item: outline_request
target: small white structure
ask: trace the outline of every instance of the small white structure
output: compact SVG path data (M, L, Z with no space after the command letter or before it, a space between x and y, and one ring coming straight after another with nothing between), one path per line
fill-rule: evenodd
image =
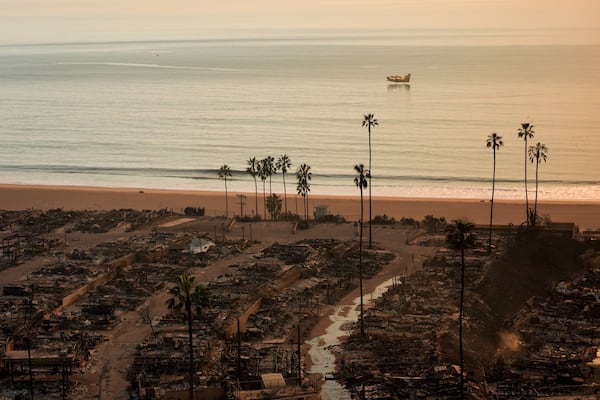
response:
M216 245L211 241L204 239L193 238L190 242L189 247L189 253L193 255L199 254L201 253L205 253L212 247Z

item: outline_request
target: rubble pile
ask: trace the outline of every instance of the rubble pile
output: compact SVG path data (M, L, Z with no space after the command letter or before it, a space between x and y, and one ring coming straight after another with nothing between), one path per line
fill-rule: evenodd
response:
M584 245L567 241L563 244L551 242L540 237L540 241L561 254L557 257L538 245L526 245L530 254L517 248L517 256L526 261L507 269L506 265L515 263L512 255L503 255L494 263L484 256L482 248L470 250L465 257L465 313L463 322L466 384L469 395L476 398L513 399L534 399L543 396L571 396L596 394L600 376L597 371L600 361L598 341L600 317L600 257L592 258L583 276L579 271L577 254L582 254ZM365 339L355 332L340 349L339 377L358 397L363 390L367 398L428 398L435 395L442 399L459 397L458 336L458 310L460 271L460 258L447 249L440 248L435 257L423 263L423 270L398 280L365 314ZM433 237L421 237L418 243L439 246L441 242ZM545 287L559 276L573 278L554 285L550 291ZM490 285L518 289L490 294ZM537 293L527 301L519 301L528 291ZM532 261L536 252L547 256ZM524 282L514 283L515 276L520 276ZM540 276L538 270L546 272L546 276Z
M341 241L333 239L302 240L301 244L309 245L314 251L315 255L304 263L306 267L314 269L314 275L317 280L318 290L325 293L325 297L320 300L326 303L332 303L358 284L359 270L359 247L357 243L352 241ZM362 271L364 279L368 279L378 272L382 266L395 258L392 253L382 250L371 250L363 249L363 260ZM312 286L314 282L306 282Z
M448 350L442 348L449 335L455 339L451 331L455 329L458 306L458 274L442 257L424 264L423 270L411 276L400 279L366 312L364 321L367 338L362 338L356 333L349 337L341 349L340 379L357 394L365 388L366 398L424 398L429 395L439 395L449 399L458 394L459 375L452 362L443 354ZM475 267L469 269L470 280L475 278Z
M4 269L10 266L18 265L25 261L49 252L54 249L64 246L64 241L56 238L48 238L46 234L38 233L21 232L6 234L4 232L0 234L2 237L0 245L0 270Z
M300 335L301 342L319 316L319 306L326 302L330 281L355 280L353 270L357 270L358 256L356 242L343 242L336 240L316 240L292 244L275 244L261 251L254 262L231 266L230 272L209 283L210 306L203 308L200 317L194 321L194 347L197 351L196 362L203 376L220 377L231 383L230 388L235 393L253 388L251 381L266 373L280 373L285 377L294 378L298 376L298 355L296 349ZM181 385L181 380L168 382L160 379L166 374L184 377L188 360L182 362L188 343L186 329L180 314L169 313L156 326L157 335L138 347L136 359L130 371L135 393L163 393ZM370 273L374 273L390 258L390 254L374 253L365 257ZM345 290L351 289L351 285L347 283ZM174 366L178 361L183 367ZM249 383L239 384L238 380Z
M122 226L128 231L135 230L168 214L167 210L153 211L136 211L127 209L107 211L65 211L61 209L53 209L46 211L35 210L13 211L0 210L0 270L12 265L17 265L36 256L41 255L65 246L69 232L74 230L83 232L94 233L108 232Z
M225 377L236 364L237 348L233 345L232 336L225 331L236 331L236 320L261 298L261 293L267 293L280 273L281 263L271 260L262 260L256 262L232 266L231 273L220 277L209 284L210 307L202 307L202 311L194 322L194 348L197 353L195 360L198 369L205 376ZM149 339L138 347L130 375L135 380L134 389L138 394L151 393L155 396L178 388L186 376L189 360L187 356L188 341L187 328L180 314L172 312L161 318L157 325L156 336ZM261 311L249 314L248 325L243 326L243 342L254 339L260 340L264 335L265 324L277 328L272 331L286 334L281 330L285 327L277 325L275 320L265 316ZM244 345L244 360L254 359L253 351L261 352L252 347ZM261 304L268 307L276 306L275 302L264 300ZM166 373L172 378L168 383L163 379Z
M83 232L96 233L107 232L123 224L127 224L129 228L133 230L158 218L168 214L168 210L150 211L139 211L128 209L101 211L90 210L78 211L58 209L52 209L45 211L31 209L20 211L12 211L0 210L0 231L39 233L48 233L58 228L66 227Z
M201 267L243 251L253 243L243 240L227 240L224 222L219 232L215 221L197 220L184 227L168 224L138 236L108 241L92 247L65 249L67 234L73 230L94 233L135 229L167 213L128 210L67 212L58 209L46 211L0 212L0 269L31 259L20 279L6 279L0 294L0 395L27 395L28 357L32 360L37 392L50 399L60 398L60 385L73 373L94 369L94 347L112 337L109 331L124 320L132 326L131 312L135 312L152 334L139 344L129 372L132 398L153 398L187 387L189 337L183 314L152 315L144 303L190 267ZM514 256L496 250L494 262L482 244L466 253L466 291L464 317L465 376L470 397L503 399L594 394L599 382L600 256L592 256L585 271L563 263L579 251L575 245L553 245L557 252L541 257L536 269L527 270L529 259L540 259L525 251ZM192 336L198 387L227 387L231 398L243 398L243 393L262 387L258 379L265 374L279 375L286 385L303 373L300 347L325 304L331 304L359 284L359 245L354 241L318 239L289 244L274 244L257 253L251 262L217 265L228 270L206 286L210 301L194 315ZM437 253L416 274L397 278L392 287L365 312L365 338L355 333L335 349L339 357L339 378L360 398L459 398L458 319L461 257L445 247L445 235L433 233L413 238L412 245L437 247ZM362 274L368 280L396 255L381 249L363 249ZM547 248L537 243L523 247L544 253ZM79 235L82 247L95 235ZM68 384L72 396L86 397ZM210 232L186 231L203 225ZM515 247L527 237L511 242ZM111 234L95 238L117 237Z
M591 269L582 277L573 281L559 283L550 296L542 298L538 297L531 298L513 320L511 328L515 334L516 344L514 360L509 364L502 361L495 364L494 377L502 386L498 391L505 396L517 394L535 392L541 395L572 395L596 393L596 387L600 377L597 370L600 365L599 351L600 327L600 269Z
M438 247L436 255L424 262L422 269L409 276L403 276L396 279L391 287L366 311L364 320L366 336L361 338L355 326L354 332L340 348L339 377L357 396L364 391L366 398L428 398L433 395L442 398L460 398L459 384L460 376L458 364L458 321L461 261L460 256L445 247L445 237L438 234L428 234L414 240L417 245ZM484 256L480 255L482 244L478 243L478 247L467 252L465 259L465 286L473 288L480 281L484 266ZM470 390L473 394L485 392L482 388L470 381ZM478 323L467 312L463 324L467 326ZM466 298L465 309L475 308L476 299Z
M125 224L126 230L134 230L157 219L170 213L165 208L158 211L148 210L140 211L129 209L118 209L120 210L100 211L87 211L82 213L78 218L74 220L73 229L83 232L94 233L103 233L114 229Z
M287 264L298 264L306 261L313 249L309 245L287 244L274 243L273 245L262 250L263 257L277 258Z
M90 322L97 329L110 329L112 324L117 320L118 314L137 309L150 296L163 288L166 282L185 271L186 267L167 264L134 264L128 267L119 269L113 279L91 291L81 298L76 309L81 312L82 318Z
M84 286L89 282L108 271L108 267L106 264L96 265L90 265L79 262L68 261L70 262L62 262L42 267L30 274L27 284L30 289L30 295L39 302L43 298L44 311L48 312L57 308L63 305L63 300L67 295Z
M3 286L0 301L3 316L0 320L0 387L18 391L28 382L23 372L28 371L28 349L30 351L37 392L55 391L59 397L61 392L55 390L56 382L60 385L62 367L68 370L67 376L80 369L85 370L90 354L122 312L133 310L145 301L150 295L163 288L164 283L186 270L185 266L150 263L137 263L137 259L149 259L160 258L162 251L157 252L157 248L168 247L170 236L163 236L164 242L150 234L114 242L109 242L84 250L74 249L55 261L49 258L47 263L29 273L25 280ZM43 398L61 398L50 395Z
M22 211L12 211L0 210L0 231L21 232L27 232L35 234L47 233L57 228L62 227L75 221L87 214L83 211L64 211L61 209L51 209L47 211L35 210L31 209Z

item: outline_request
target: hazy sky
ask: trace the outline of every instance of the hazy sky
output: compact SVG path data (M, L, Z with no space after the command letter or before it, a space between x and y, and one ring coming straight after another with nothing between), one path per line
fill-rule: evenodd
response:
M369 30L376 29L504 29L527 28L597 29L582 35L596 35L600 26L600 0L301 0L297 1L283 0L0 0L0 43L62 42L189 38L194 39L217 35L236 34L259 30L286 32L290 30L297 31L339 29ZM589 37L587 41L599 42L597 37Z

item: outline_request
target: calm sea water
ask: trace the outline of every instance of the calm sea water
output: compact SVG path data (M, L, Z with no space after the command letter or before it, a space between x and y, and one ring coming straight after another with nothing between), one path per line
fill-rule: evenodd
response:
M533 142L541 141L550 148L548 162L540 166L540 199L600 199L600 45L523 46L499 45L408 44L397 39L311 38L288 40L267 39L0 46L0 183L83 185L96 186L224 190L216 170L225 163L235 171L228 190L253 192L255 184L244 171L248 157L288 154L296 168L301 162L311 165L313 173L311 194L359 194L353 182L355 163L368 164L368 134L361 124L364 113L374 113L380 124L373 131L373 194L418 197L490 198L493 153L485 147L486 137L494 131L503 136L505 145L497 155L497 198L523 199L524 142L516 136L521 122L532 121L537 132ZM387 84L386 75L412 73L411 85ZM281 176L274 178L274 191L282 191ZM530 165L530 189L534 190L534 165ZM295 190L294 178L289 175L288 193Z

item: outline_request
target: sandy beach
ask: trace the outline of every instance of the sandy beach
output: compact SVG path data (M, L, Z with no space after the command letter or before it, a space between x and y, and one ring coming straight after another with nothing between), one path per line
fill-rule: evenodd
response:
M45 210L55 208L70 210L84 209L93 210L105 210L127 208L142 210L166 208L181 213L185 207L204 207L208 216L225 215L225 192L114 188L54 186L0 185L0 209L19 210L31 208ZM478 224L489 224L489 199L432 199L381 197L373 196L373 215L387 215L394 218L409 217L421 220L426 215L443 216L450 220L465 217ZM574 222L582 229L600 229L600 202L554 201L541 201L538 206L538 213L556 222ZM315 206L326 206L329 213L342 215L348 220L359 220L359 196L331 196L309 195L309 212L311 216ZM494 224L506 224L511 223L517 225L524 221L524 201L496 201L494 212ZM245 215L253 215L255 207L255 193L235 193L229 192L229 214L238 216L242 210ZM288 194L288 209L293 212L303 213L302 199L294 194ZM262 196L259 192L259 213L261 213ZM240 195L246 196L240 208Z
M142 210L159 209L166 208L178 213L188 206L205 208L207 216L225 215L225 192L116 188L53 186L0 185L0 209L19 210L31 208L44 210L58 208L69 210L105 210L127 208ZM467 218L474 223L483 224L489 223L490 199L434 199L383 197L373 196L373 216L386 214L395 218L409 217L421 220L426 215L443 216L447 219ZM539 201L538 212L541 216L549 216L553 222L574 222L582 229L600 229L600 202L556 201ZM359 220L359 196L333 196L309 195L309 216L313 211L315 206L326 206L329 213L342 215L348 220ZM494 210L494 224L521 224L525 218L523 201L497 201ZM229 192L229 215L239 215L242 210L245 215L253 215L255 208L255 193L235 193ZM288 194L288 209L303 215L302 199L294 194ZM259 193L258 204L261 215L262 194ZM244 203L240 208L240 194L245 196Z

